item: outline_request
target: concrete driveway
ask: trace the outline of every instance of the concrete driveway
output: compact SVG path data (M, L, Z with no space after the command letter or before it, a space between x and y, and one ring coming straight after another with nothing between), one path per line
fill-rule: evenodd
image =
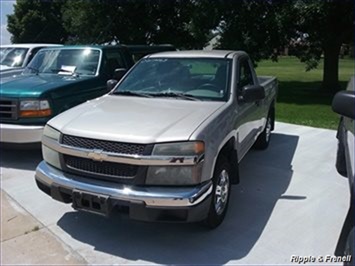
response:
M269 147L266 151L250 151L241 164L241 184L233 187L228 213L223 224L214 231L209 231L197 224L186 224L142 223L129 220L117 214L108 219L90 214L74 211L70 206L54 201L37 189L34 180L34 169L41 160L41 151L1 151L1 187L3 192L1 208L3 215L10 211L22 214L12 218L2 219L2 236L7 235L1 239L2 255L2 263L81 264L205 264L290 264L291 256L321 256L332 255L349 205L349 190L347 180L336 173L334 164L337 144L334 131L293 125L278 122ZM22 232L7 233L15 228L22 228L13 221L22 215L31 218L27 229ZM26 237L31 239L26 246Z

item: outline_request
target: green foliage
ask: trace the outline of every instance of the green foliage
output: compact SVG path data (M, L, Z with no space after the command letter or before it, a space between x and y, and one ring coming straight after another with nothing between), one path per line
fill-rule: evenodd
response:
M52 43L63 43L67 38L67 34L62 24L62 15L61 9L64 2L56 0L52 1L30 0L17 0L17 1L14 7L14 14L8 16L8 30L12 35L11 39L13 43L22 43L26 42L37 43L41 42Z
M316 68L323 55L325 59L324 64L323 87L333 91L338 89L338 61L340 46L344 43L353 43L354 13L354 0L241 0L235 1L227 0L84 0L16 0L15 14L8 16L8 31L13 34L12 42L50 42L80 44L98 44L114 42L129 44L159 44L170 43L181 49L202 49L208 42L211 37L218 34L220 38L215 48L222 49L244 50L248 52L254 63L264 59L272 59L277 61L278 49L291 45L295 46L296 55L302 62L306 63L306 70Z
M70 42L77 43L105 43L115 40L121 43L130 44L151 44L170 43L180 48L201 48L205 45L209 31L208 27L202 27L205 21L196 16L196 5L195 1L173 0L169 1L157 0L144 1L136 0L114 1L96 0L90 1L82 0L80 1L67 1L63 15L64 25L71 34Z
M315 127L333 129L337 129L340 116L333 112L331 108L331 104L334 94L330 92L319 89L322 83L322 76L323 58L319 63L319 69L315 69L306 72L302 63L296 57L280 57L278 63L273 62L270 60L262 60L256 69L257 75L272 75L276 76L279 82L279 88L276 107L276 118L278 121ZM339 77L341 88L345 89L349 80L354 73L354 60L350 59L340 59Z
M287 44L291 35L293 27L292 13L291 11L293 6L289 0L274 1L243 0L241 1L220 1L220 22L219 29L221 38L217 47L223 49L244 50L248 52L254 62L267 58L271 58L277 61L277 48L281 47Z
M307 70L317 67L321 57L327 48L333 48L338 49L338 56L340 47L344 43L353 43L354 17L354 0L314 0L310 1L304 0L297 0L295 2L293 11L296 16L296 22L295 27L298 32L307 33L307 38L296 47L298 51L297 55L307 66Z

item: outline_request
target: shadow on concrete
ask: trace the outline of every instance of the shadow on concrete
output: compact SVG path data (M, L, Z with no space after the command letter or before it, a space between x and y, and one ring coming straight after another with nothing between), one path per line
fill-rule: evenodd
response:
M302 200L306 198L299 195L284 195L290 183L292 176L292 161L298 142L298 136L278 134L272 134L272 142L267 151L259 151L251 150L240 165L241 183L233 188L228 213L223 224L217 229L210 231L199 224L144 223L129 220L117 214L108 219L90 214L79 212L74 212L67 213L56 223L73 238L79 241L93 246L95 250L133 261L141 260L154 263L165 264L224 264L232 260L237 260L243 258L250 252L262 233L273 211L275 205L278 200Z
M25 149L21 149L16 147L7 147L1 146L0 161L0 166L6 168L10 168L26 170L35 170L37 166L42 160L42 155L41 151L40 146L33 147Z

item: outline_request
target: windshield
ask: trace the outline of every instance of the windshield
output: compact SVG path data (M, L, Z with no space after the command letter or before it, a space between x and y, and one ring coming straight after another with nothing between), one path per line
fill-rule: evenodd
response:
M172 97L177 94L182 95L188 95L200 100L225 101L228 97L228 81L230 61L225 59L185 58L148 58L140 61L134 68L118 86L112 94L118 94L121 92L126 92L143 93L147 95L160 97L161 96L171 95Z
M28 50L30 49L26 48L1 48L0 51L0 64L4 66L13 67L21 67L23 63Z
M71 75L75 73L79 74L88 75L95 75L97 71L99 63L100 51L95 49L45 49L38 52L28 66L25 72L29 73L33 72L38 73L49 73L63 75Z

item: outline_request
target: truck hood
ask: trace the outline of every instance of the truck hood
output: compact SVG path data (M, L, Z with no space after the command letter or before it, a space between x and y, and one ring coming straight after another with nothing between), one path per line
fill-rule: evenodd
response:
M106 95L73 108L50 120L48 124L65 134L89 138L134 143L148 143L178 141L186 141L202 122L218 109L226 103L222 102L211 102L189 101L171 98L146 98L123 96Z
M15 76L5 77L1 79L0 89L0 93L2 97L38 97L45 92L60 87L72 84L76 84L91 77L83 76L78 77L66 76L62 75L42 74L37 75L33 74L20 74Z

